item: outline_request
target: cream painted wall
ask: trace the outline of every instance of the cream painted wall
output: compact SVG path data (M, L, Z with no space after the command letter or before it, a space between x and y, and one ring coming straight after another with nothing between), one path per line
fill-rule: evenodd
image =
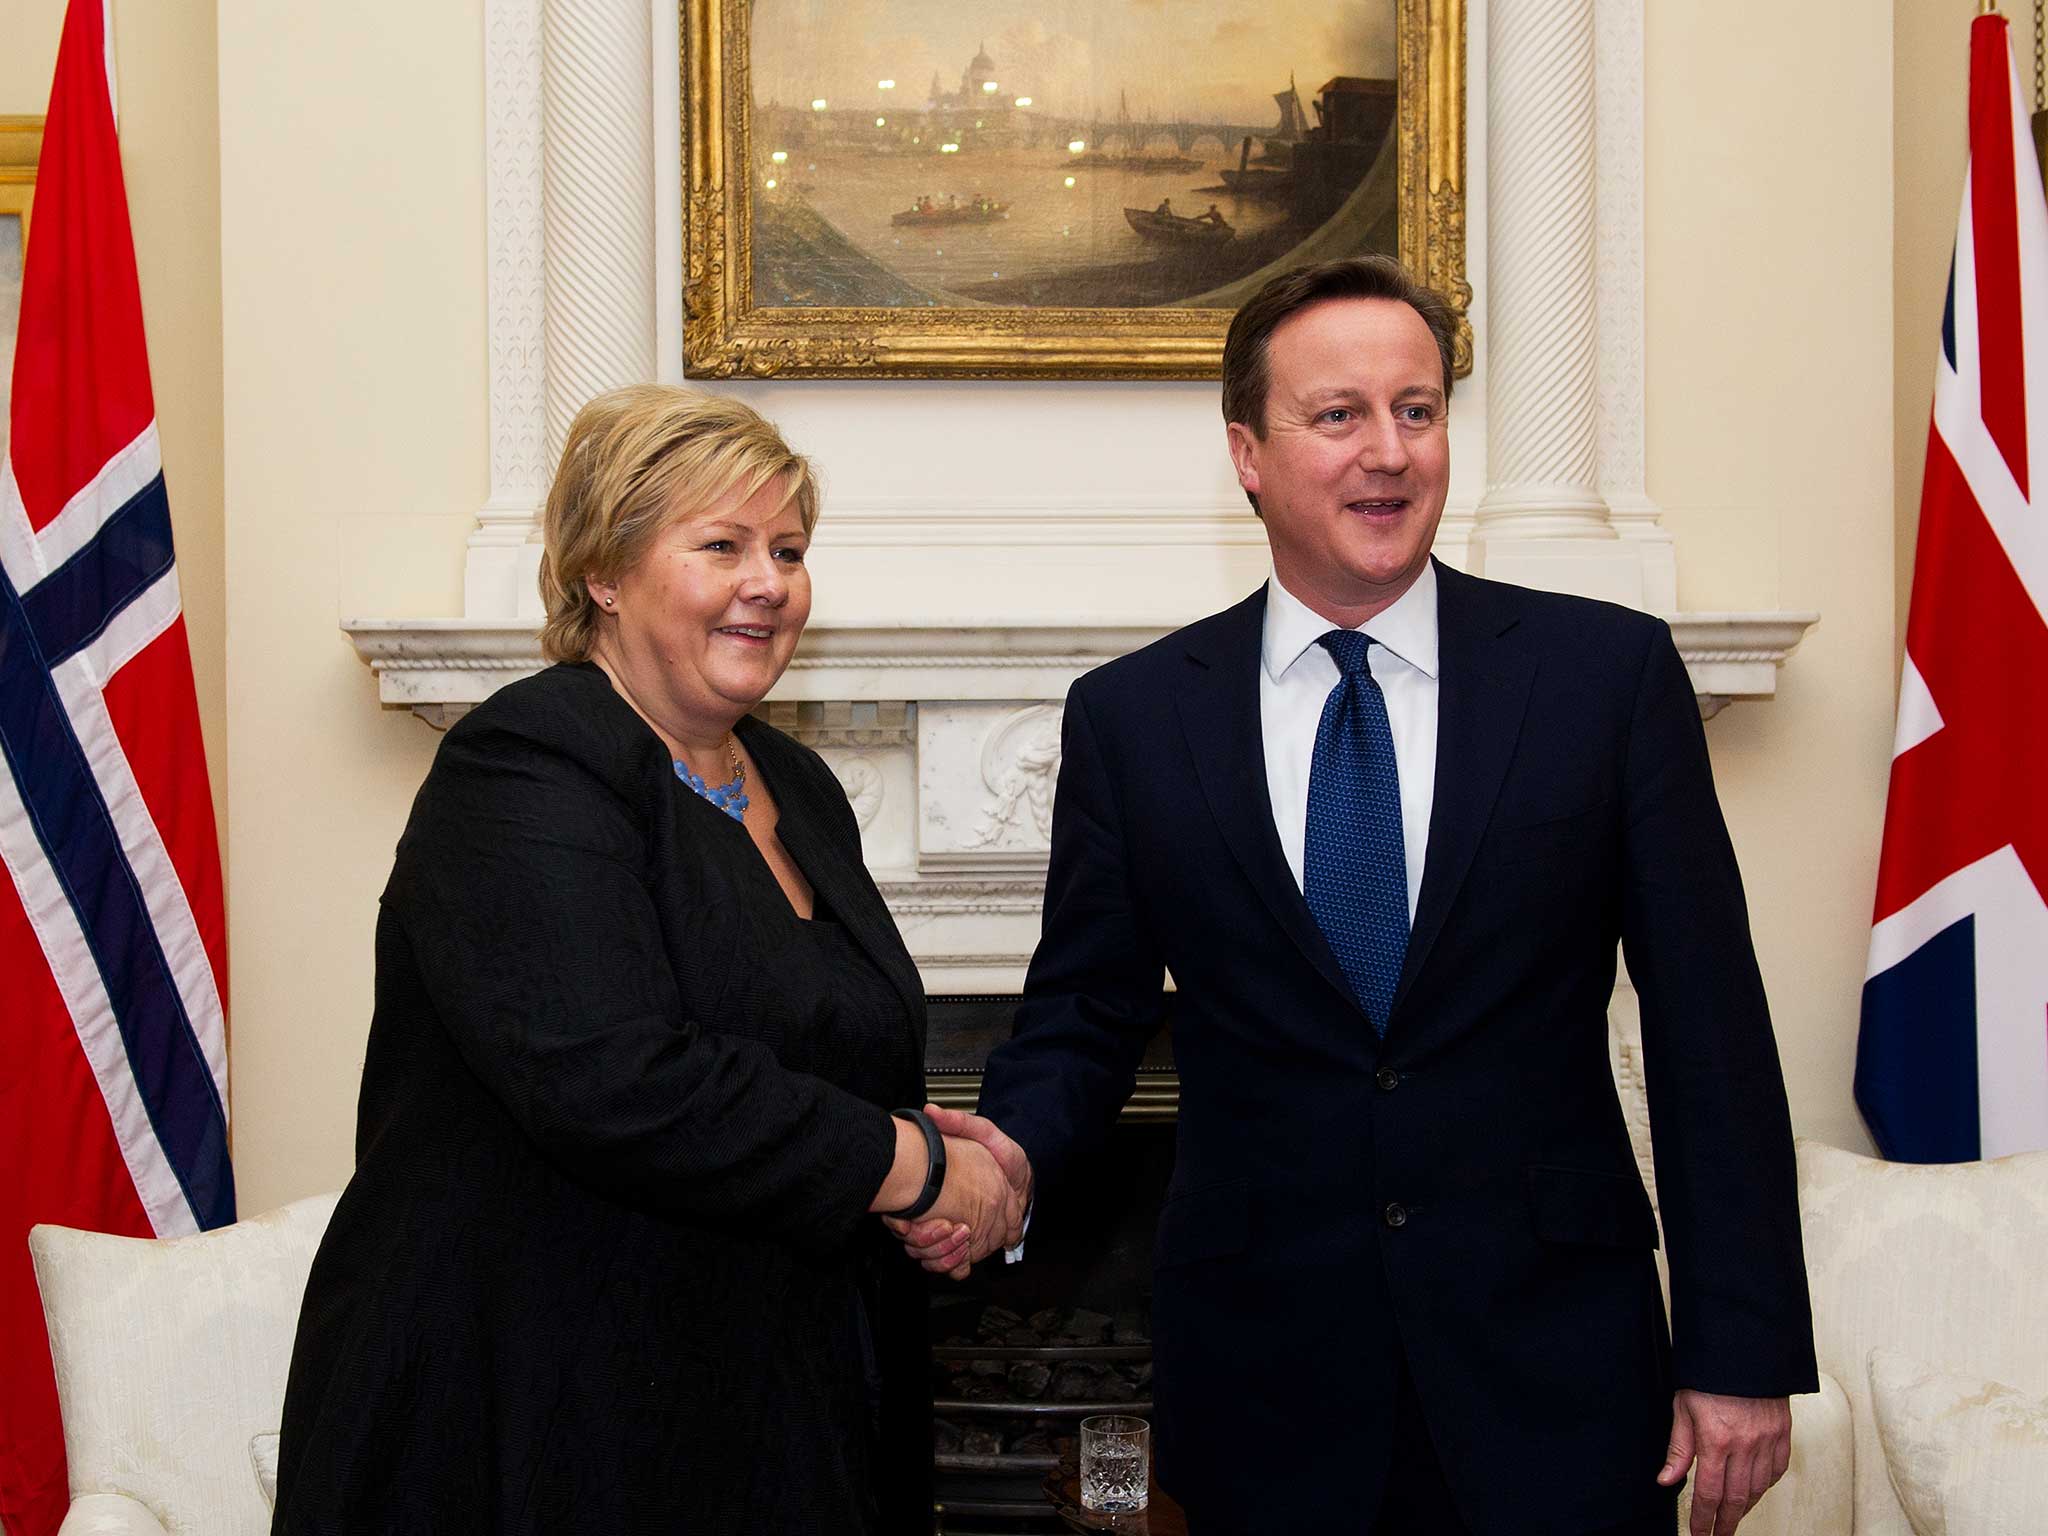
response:
M1774 1012L1797 1129L1842 1147L1869 1147L1850 1095L1854 1045L1892 724L1891 231L1892 39L1860 0L1831 0L1790 8L1763 0L1666 0L1648 11L1649 485L1676 533L1684 608L1813 608L1824 617L1783 672L1773 703L1735 705L1708 726L1719 789L1744 870L1757 945Z
M486 493L480 0L424 6L387 0L337 7L222 0L219 11L229 622L231 901L238 1179L245 1211L343 1183L351 1166L354 1104L371 1001L371 945L377 899L411 798L437 742L411 715L380 714L370 680L337 627L344 614L459 613L463 540Z
M0 52L0 114L44 114L64 12L63 0L0 0L0 36L7 44Z
M1896 640L1902 648L1909 603L1926 435L1935 371L1935 350L1966 165L1967 127L1968 30L1979 6L1972 0L1894 0L1895 40L1893 166L1897 211L1893 230L1895 335L1898 341L1894 378L1895 606Z
M404 813L437 739L409 716L384 714L335 625L343 615L458 613L463 537L486 493L480 0L424 9L382 1L341 12L221 0L219 36L231 802L238 1171L249 1210L345 1179L370 991L374 905ZM1784 674L1776 702L1736 705L1709 727L1722 792L1747 879L1800 1130L1849 1146L1866 1145L1849 1100L1849 1074L1890 724L1893 629L1892 38L1856 0L1824 0L1790 11L1764 0L1664 0L1649 15L1650 491L1671 511L1687 608L1819 607L1827 617ZM869 385L761 384L748 392L824 462L834 493L855 501L922 484L935 497L966 483L1109 499L1136 486L1201 505L1228 501L1211 391L1197 386ZM1163 591L1144 553L1068 550L1005 565L994 588L975 570L911 595L929 617L1025 608L1163 615L1234 595L1259 574L1257 551L1218 552L1201 581ZM895 557L847 548L820 558L821 613L844 612ZM1456 499L1476 498L1482 435L1465 413Z

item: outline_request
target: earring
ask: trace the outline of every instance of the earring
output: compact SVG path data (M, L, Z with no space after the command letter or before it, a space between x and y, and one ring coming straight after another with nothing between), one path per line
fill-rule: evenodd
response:
M614 607L615 599L611 597L607 597L603 599L604 605L608 608Z

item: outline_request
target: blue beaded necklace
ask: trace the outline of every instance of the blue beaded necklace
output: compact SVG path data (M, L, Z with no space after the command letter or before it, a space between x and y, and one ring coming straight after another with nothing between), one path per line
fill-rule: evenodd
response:
M746 771L739 757L734 739L729 731L726 738L729 759L735 777L724 785L710 786L682 760L673 760L676 776L689 788L716 808L737 821L743 822L750 798L743 792Z

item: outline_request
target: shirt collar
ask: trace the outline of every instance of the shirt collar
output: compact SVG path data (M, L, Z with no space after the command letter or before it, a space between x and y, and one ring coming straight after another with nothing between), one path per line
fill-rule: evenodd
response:
M1358 629L1401 659L1435 680L1439 668L1438 591L1434 562L1430 560L1403 596ZM1269 577L1262 640L1262 663L1269 678L1277 683L1301 656L1334 626L1288 591L1275 573Z

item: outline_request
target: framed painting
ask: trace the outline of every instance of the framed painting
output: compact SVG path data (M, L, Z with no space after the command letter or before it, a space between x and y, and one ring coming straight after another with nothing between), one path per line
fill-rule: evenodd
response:
M8 444L14 348L18 322L25 254L43 127L42 117L0 115L0 455L4 455Z
M1215 378L1233 309L1275 273L1309 261L1373 250L1397 254L1458 309L1457 371L1470 369L1464 194L1465 0L1357 0L1335 7L1309 0L1156 0L682 0L687 374L697 377Z

